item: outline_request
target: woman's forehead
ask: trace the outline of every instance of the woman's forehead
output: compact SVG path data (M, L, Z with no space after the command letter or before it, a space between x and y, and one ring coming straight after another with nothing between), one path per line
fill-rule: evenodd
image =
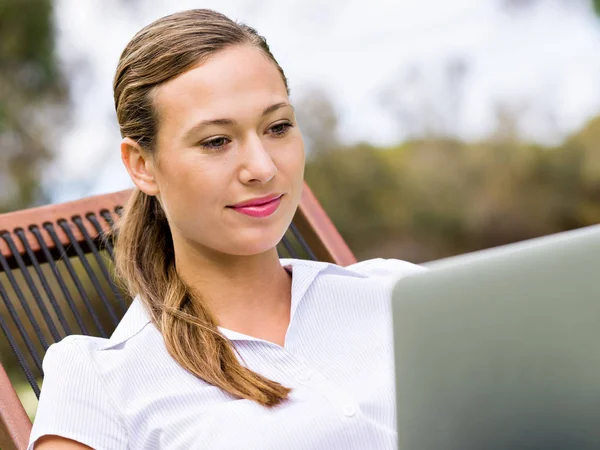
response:
M260 113L264 107L279 101L287 101L287 88L277 67L260 49L247 45L240 45L220 51L192 69L158 87L154 97L155 107L166 116L177 114L188 114L194 111L201 111L210 116L227 114L234 114L237 110L244 111L249 108L255 109ZM204 117L201 119L213 119L217 117Z

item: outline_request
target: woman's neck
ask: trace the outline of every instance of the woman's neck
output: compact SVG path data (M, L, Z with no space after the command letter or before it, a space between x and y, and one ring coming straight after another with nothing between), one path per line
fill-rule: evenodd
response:
M176 261L178 273L193 292L197 293L210 309L219 326L282 345L289 324L291 301L291 276L281 265L275 247L267 252L250 256L212 255L192 251L176 252Z

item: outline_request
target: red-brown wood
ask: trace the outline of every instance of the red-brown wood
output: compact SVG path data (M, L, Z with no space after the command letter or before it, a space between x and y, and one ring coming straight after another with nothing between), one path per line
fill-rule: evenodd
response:
M0 363L0 448L3 450L26 450L32 425L2 365Z
M331 262L344 266L352 264L356 262L356 258L306 183L305 182L300 205L294 219L294 223L304 238L319 260Z
M130 195L131 189L118 192L90 197L70 202L39 207L8 213L0 214L0 232L7 231L13 233L15 229L22 228L25 232L29 244L34 252L41 250L36 238L27 228L32 225L42 226L46 222L56 223L58 219L66 219L69 227L78 241L82 242L84 238L78 228L71 222L71 218L78 215L82 217L89 213L99 214L103 210L107 210L113 213L116 206L122 206ZM55 225L56 232L63 245L68 245L69 241L67 236L61 228ZM0 251L5 257L10 257L12 253L5 241L0 239ZM87 220L83 220L84 225L90 236L96 236L97 232ZM54 244L48 234L42 229L42 235L48 247L53 248ZM20 253L24 254L25 250L19 239L13 239ZM99 220L100 224L107 230L103 220Z

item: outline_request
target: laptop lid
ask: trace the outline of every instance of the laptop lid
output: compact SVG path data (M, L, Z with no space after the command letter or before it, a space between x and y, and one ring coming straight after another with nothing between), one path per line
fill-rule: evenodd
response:
M595 226L431 263L431 270L398 281L393 292L398 438L399 450L532 449L600 449L600 226Z

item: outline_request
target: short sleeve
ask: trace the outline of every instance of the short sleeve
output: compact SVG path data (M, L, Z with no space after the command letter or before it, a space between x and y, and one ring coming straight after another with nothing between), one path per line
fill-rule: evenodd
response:
M111 401L88 350L77 341L82 337L68 337L59 343L50 346L43 361L44 379L37 411L30 438L28 450L32 450L36 440L45 435L56 435L80 442L97 450L109 449L114 450L127 448L127 437L125 427L117 410Z

